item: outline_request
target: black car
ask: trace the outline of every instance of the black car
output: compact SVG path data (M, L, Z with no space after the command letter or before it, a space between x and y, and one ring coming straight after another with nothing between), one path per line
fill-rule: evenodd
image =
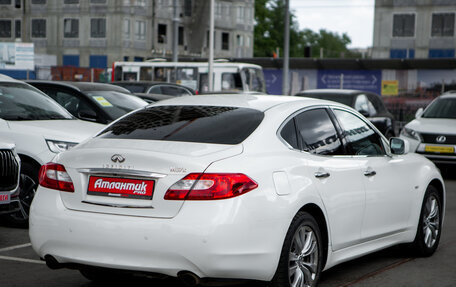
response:
M308 97L334 101L344 104L353 108L371 121L377 128L381 132L388 138L395 137L394 121L394 117L386 108L380 96L374 93L357 90L335 89L318 89L316 90L307 90L299 92L294 96Z
M178 96L189 96L197 94L193 89L185 86L171 83L160 82L142 81L118 81L110 83L127 89L132 93L143 99L148 102L153 102Z
M46 81L28 81L26 82L42 91L55 100L61 105L68 110L71 114L79 119L103 124L107 124L129 112L147 105L147 102L130 93L128 90L118 86L108 84L87 82L68 82Z

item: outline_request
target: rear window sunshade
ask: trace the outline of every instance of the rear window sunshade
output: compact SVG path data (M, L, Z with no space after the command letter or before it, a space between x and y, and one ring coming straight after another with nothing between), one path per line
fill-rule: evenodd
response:
M99 136L102 138L112 138L167 141L190 142L222 144L238 144L245 140L259 125L264 117L264 113L258 110L247 108L215 106L158 106L156 107L150 107L137 111L118 121L103 131Z

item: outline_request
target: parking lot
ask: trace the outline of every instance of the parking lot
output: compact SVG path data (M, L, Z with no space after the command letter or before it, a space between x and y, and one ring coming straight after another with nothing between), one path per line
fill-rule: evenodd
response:
M428 286L443 287L456 286L456 220L456 177L454 169L445 180L447 195L446 216L440 245L436 253L431 258L413 258L403 246L393 247L337 266L323 273L320 286L325 287L335 286L339 287L346 286L360 287L365 286ZM101 286L87 280L75 270L51 270L41 261L31 248L27 229L13 228L2 222L0 226L0 287L19 286ZM134 286L185 286L173 280L162 280L143 278L138 278L127 285ZM118 283L120 287L126 283Z

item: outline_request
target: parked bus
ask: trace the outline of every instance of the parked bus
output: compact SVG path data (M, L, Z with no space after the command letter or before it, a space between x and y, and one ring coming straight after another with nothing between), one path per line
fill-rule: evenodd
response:
M181 84L197 91L203 93L208 91L208 62L176 62L154 61L147 61L145 62L114 62L112 66L112 81L144 81L167 82ZM213 69L214 73L213 77L214 91L219 92L248 91L266 93L266 88L262 68L258 65L242 63L220 62L214 62Z

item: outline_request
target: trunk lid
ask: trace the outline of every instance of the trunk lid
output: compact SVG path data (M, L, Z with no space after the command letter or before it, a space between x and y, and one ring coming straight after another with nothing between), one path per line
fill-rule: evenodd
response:
M96 138L67 152L60 154L55 161L64 165L73 182L75 193L61 192L61 197L64 204L68 209L91 212L148 217L171 218L178 213L184 201L164 200L164 196L169 187L181 179L189 173L196 172L203 172L213 162L240 154L243 150L242 145L227 145L160 141L105 139ZM142 190L146 190L145 184L153 184L153 190L152 199L141 196L132 199L133 190L127 191L128 195L119 196L113 193L93 192L97 180L96 192L100 187L102 182L110 182L119 183L118 187L125 183L124 187L129 183L138 184ZM91 185L89 192L89 181Z

